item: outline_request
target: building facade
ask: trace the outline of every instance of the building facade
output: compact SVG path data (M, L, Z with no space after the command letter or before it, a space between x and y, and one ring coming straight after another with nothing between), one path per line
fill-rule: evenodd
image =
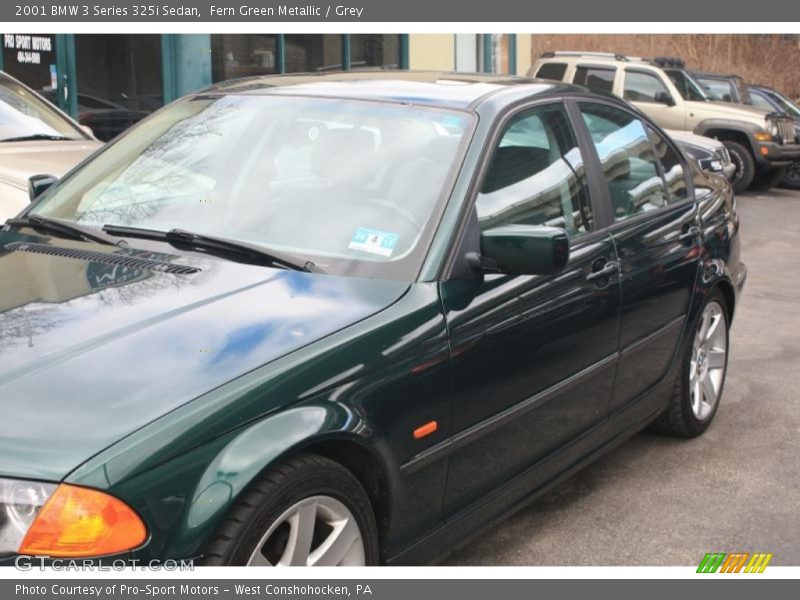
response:
M107 140L161 106L185 94L219 81L256 75L302 72L321 72L364 68L453 70L467 72L524 73L530 64L530 37L510 34L153 34L3 34L0 68L44 95L82 123L92 128L100 139Z

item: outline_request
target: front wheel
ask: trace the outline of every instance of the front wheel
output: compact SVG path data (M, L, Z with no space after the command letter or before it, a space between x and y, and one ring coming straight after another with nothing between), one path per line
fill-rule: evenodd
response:
M314 454L302 454L271 469L244 494L211 541L203 561L207 565L272 566L360 566L377 564L379 557L377 529L369 497L355 476L338 463Z
M731 141L723 141L723 143L728 150L732 161L736 167L733 179L731 183L734 191L737 194L747 189L753 181L755 174L755 161L749 150L739 143Z
M759 191L768 191L779 184L784 180L788 167L771 168L757 175L756 175L751 185L751 189Z
M795 161L787 168L780 183L781 187L789 189L798 190L800 189L800 161Z
M680 370L670 404L653 425L657 431L681 437L691 438L701 434L707 429L716 413L722 393L727 370L729 329L728 318L724 300L719 292L714 292L707 301L694 325L692 334L685 345L681 361Z

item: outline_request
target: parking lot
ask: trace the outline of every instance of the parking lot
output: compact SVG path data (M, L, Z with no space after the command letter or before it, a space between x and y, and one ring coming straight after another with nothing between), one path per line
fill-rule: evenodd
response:
M734 320L726 388L715 421L705 435L695 440L678 440L645 431L512 517L451 555L445 564L470 565L697 565L707 551L773 552L772 565L800 565L800 403L797 392L800 375L800 273L797 256L800 245L800 192L777 190L764 194L742 194L738 200L743 242L743 257L749 268L748 281Z

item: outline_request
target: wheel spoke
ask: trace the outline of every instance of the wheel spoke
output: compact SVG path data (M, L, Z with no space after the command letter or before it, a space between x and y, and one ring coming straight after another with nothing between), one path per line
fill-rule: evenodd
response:
M710 350L707 355L708 365L708 369L719 369L724 368L725 364L725 358L726 354L724 350Z
M716 400L716 391L712 379L707 375L701 380L703 391L703 395L706 403L713 406Z
M347 519L336 524L333 531L328 537L314 552L309 558L309 564L315 566L337 566L340 564L354 544L360 537L358 528L352 519Z
M316 520L317 506L316 502L310 502L300 506L297 511L290 519L291 531L286 548L280 562L282 564L296 566L306 566L310 554Z
M700 325L698 329L697 339L699 343L698 345L702 345L702 344L706 339L707 332L710 324L710 315L708 311L703 313Z
M251 557L248 563L248 566L272 566L272 563L265 557L263 553L259 550Z
M704 340L709 340L715 339L719 324L722 320L720 315L716 314L711 314L708 320L708 324L707 328L703 337Z

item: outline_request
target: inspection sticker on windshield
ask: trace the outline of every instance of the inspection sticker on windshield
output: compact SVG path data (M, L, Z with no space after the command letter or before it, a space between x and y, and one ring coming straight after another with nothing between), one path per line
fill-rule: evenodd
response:
M400 237L396 234L363 227L358 227L349 244L350 249L363 251L387 257L391 256Z

